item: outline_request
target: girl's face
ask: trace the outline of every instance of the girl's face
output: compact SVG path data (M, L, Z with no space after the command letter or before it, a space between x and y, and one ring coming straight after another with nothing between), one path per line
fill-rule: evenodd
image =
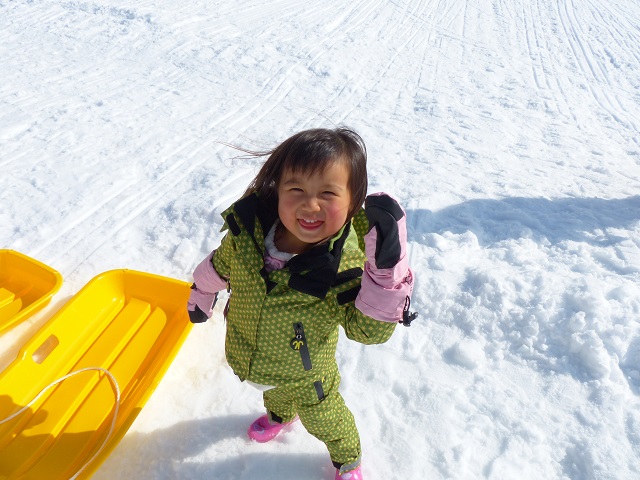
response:
M285 231L280 237L276 237L276 245L279 250L291 253L301 253L315 244L333 236L343 227L346 222L351 200L348 184L349 178L349 171L345 161L336 161L323 171L309 175L304 173L285 171L278 186L278 214Z

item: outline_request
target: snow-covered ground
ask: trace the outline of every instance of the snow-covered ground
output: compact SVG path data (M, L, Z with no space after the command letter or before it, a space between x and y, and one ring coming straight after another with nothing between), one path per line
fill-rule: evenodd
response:
M66 279L61 291L43 313L0 338L4 365L32 333L94 275L113 268L132 268L188 280L194 267L220 240L220 212L241 193L259 164L241 158L221 141L256 149L270 148L300 129L347 124L363 135L369 150L370 192L384 190L400 198L408 213L411 261L417 276L413 304L422 314L410 329L400 327L388 344L367 347L342 339L339 348L343 392L356 417L363 440L365 478L376 479L640 479L640 4L634 0L262 0L116 1L0 0L0 247L19 250L55 267ZM269 445L249 443L244 431L261 409L260 393L237 381L224 362L222 313L218 309L213 320L195 328L165 378L123 440L95 475L95 479L332 479L332 468L323 446L298 425Z

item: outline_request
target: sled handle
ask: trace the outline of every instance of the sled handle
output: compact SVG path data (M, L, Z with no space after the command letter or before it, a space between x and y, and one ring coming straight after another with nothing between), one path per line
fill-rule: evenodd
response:
M33 361L38 364L42 364L59 345L60 343L59 339L54 335L52 334L33 352L32 357Z

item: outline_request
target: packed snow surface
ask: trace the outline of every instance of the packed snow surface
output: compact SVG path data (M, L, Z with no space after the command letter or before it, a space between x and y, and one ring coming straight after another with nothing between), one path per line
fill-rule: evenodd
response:
M221 211L240 195L261 162L242 158L223 141L251 149L269 149L300 129L346 125L360 132L368 146L370 191L392 192L407 209L411 262L417 278L412 304L421 315L411 328L399 327L388 344L366 347L341 337L338 358L343 378L341 389L357 420L363 441L363 467L366 480L399 479L637 479L640 473L640 4L634 0L263 0L117 1L0 0L0 248L16 249L55 267L66 279L63 288L44 312L0 338L3 368L19 348L66 300L97 274L117 267L141 270L190 281L193 268L221 240ZM323 445L296 424L270 444L249 443L245 428L263 410L260 392L238 381L224 362L224 324L220 304L210 322L196 327L146 407L94 478L331 480L334 473Z

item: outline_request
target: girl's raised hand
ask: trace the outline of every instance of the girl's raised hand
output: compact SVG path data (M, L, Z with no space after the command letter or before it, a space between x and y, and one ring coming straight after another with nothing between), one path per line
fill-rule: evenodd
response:
M364 238L366 259L360 292L356 300L356 306L359 310L377 320L409 324L412 319L408 311L413 285L413 276L408 264L406 252L407 243L406 220L405 212L395 199L384 193L368 195L365 201L365 213L369 221L369 230Z
M406 232L406 216L404 211L394 198L385 193L377 193L368 196L365 201L365 213L369 221L369 231L365 238L369 240L366 253L370 263L379 269L393 268L405 257L407 237Z

